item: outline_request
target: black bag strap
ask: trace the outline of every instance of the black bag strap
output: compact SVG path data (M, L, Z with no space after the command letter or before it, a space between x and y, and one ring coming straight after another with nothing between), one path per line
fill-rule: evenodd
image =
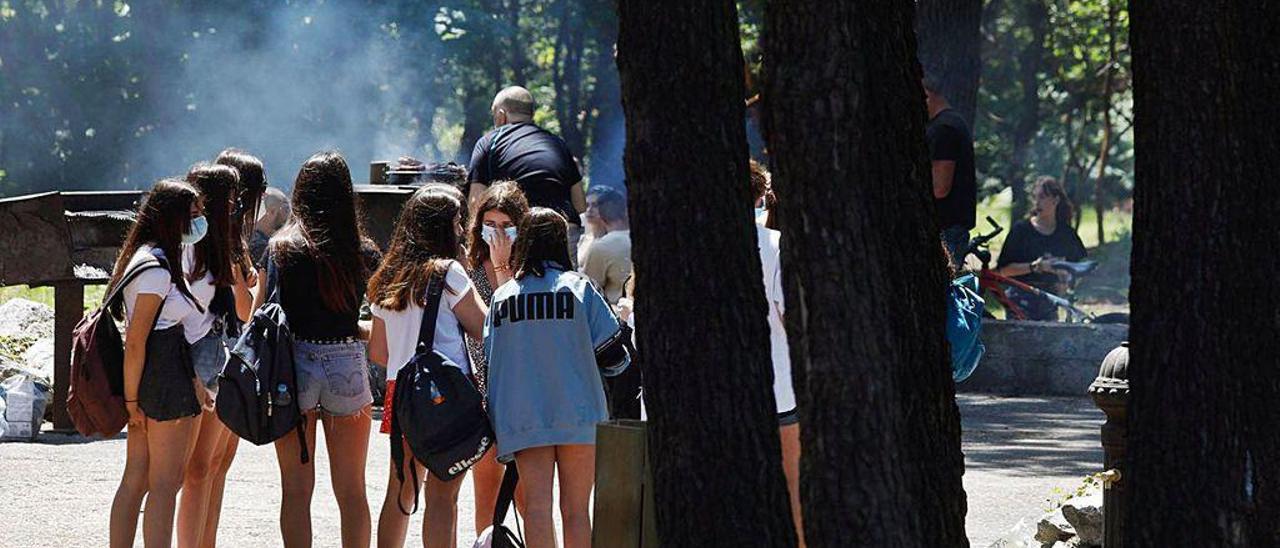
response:
M433 273L428 280L427 296L423 311L423 315L418 337L418 352L429 352L433 349L435 330L437 323L439 306L443 296L444 286L444 276L438 273Z
M412 510L406 511L399 493L402 492L405 478L404 473L405 456L404 447L404 436L399 417L393 412L391 420L391 429L390 438L392 459L395 467L395 472L399 485L396 497L398 507L401 513L407 516L417 512L418 506L418 484L419 480L416 469L416 465L410 462L410 470L413 481L413 487L414 493Z
M495 531L504 523L507 514L513 501L516 488L518 484L519 478L518 469L514 462L506 465L500 489L496 498L493 519L493 524Z

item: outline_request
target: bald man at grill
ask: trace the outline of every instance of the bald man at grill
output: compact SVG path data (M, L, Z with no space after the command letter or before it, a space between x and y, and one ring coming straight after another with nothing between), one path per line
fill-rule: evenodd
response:
M473 151L468 171L469 201L473 214L487 187L494 182L509 180L515 181L525 194L530 205L550 208L560 213L568 223L570 255L575 257L582 230L580 215L587 208L581 173L564 140L534 124L533 117L536 105L532 94L524 87L512 86L501 90L494 99L491 112L496 128L478 140Z

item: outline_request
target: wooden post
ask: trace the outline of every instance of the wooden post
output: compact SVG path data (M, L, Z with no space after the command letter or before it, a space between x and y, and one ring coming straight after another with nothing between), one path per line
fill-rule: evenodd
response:
M66 403L71 378L70 365L72 346L72 331L83 315L84 285L80 279L54 282L55 300L54 349L53 424L55 430L69 431L74 429L67 411Z
M1102 363L1098 377L1089 387L1089 392L1098 406L1108 417L1101 429L1105 471L1103 475L1104 490L1103 499L1103 548L1122 548L1124 544L1124 532L1123 527L1127 513L1127 499L1124 479L1125 461L1127 450L1127 408L1129 397L1129 388L1127 374L1129 351L1126 341L1109 353Z

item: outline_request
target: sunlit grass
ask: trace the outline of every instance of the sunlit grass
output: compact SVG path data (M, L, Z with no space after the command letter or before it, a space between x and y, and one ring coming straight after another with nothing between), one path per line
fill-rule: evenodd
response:
M13 285L11 286L0 286L0 304L15 298L20 298L43 304L51 308L55 306L54 288L49 286L41 287L32 287L25 285ZM97 307L105 295L105 285L87 285L84 292L84 307L86 311Z

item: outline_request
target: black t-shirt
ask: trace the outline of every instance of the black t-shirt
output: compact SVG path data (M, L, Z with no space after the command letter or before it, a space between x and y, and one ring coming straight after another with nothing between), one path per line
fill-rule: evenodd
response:
M328 309L321 295L318 276L318 264L311 256L293 253L285 265L271 257L267 291L271 292L271 284L278 280L281 285L280 303L284 309L292 333L298 338L308 340L326 340L355 337L359 334L358 320L368 278L377 267L382 255L370 241L362 247L360 259L364 262L363 274L357 282L356 291L352 296L351 305L347 311L338 312Z
M1086 257L1087 253L1084 245L1075 231L1069 224L1059 222L1054 233L1046 236L1034 228L1029 220L1021 220L1013 225L1003 245L997 264L997 269L1013 263L1030 263L1046 254L1072 261L1080 261ZM1018 280L1043 289L1050 289L1059 280L1053 273L1034 273L1013 277Z
M957 225L972 229L976 224L976 175L972 134L965 121L959 113L951 109L945 109L937 114L927 125L926 138L932 161L955 161L954 177L951 190L945 198L935 199L936 211L938 216L939 228L944 229Z
M562 139L530 122L520 122L502 126L490 132L477 141L471 159L468 176L468 182L488 185L495 181L514 180L524 192L531 206L547 207L560 212L570 224L581 224L571 200L570 188L581 181L582 177L570 152Z
M250 258L254 266L260 270L266 270L267 247L269 242L269 237L264 233L255 229L249 240L248 245Z

